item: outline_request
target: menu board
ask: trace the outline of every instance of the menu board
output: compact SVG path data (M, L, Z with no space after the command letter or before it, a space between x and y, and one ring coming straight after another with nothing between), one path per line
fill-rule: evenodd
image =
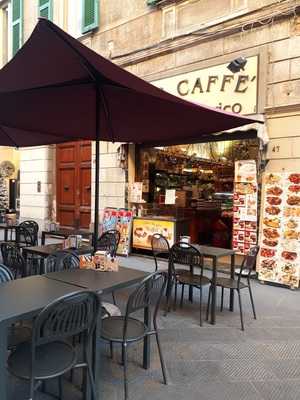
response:
M163 235L168 241L170 246L174 245L175 238L174 236L175 222L162 220L135 218L133 222L133 241L132 245L134 248L138 248L151 250L151 245L152 237L154 233L159 233Z
M126 256L129 254L131 233L133 214L131 210L112 208L105 208L104 210L102 224L102 233L108 230L115 229L120 232L120 240L119 245L117 250L117 254Z
M130 183L128 189L129 201L135 203L139 203L143 202L142 196L143 190L143 182L135 182L131 184Z
M298 287L300 274L300 245L299 241L300 237L300 173L267 173L264 178L264 198L262 222L262 231L260 237L260 252L258 265L259 279L287 285L291 287Z
M235 162L235 177L233 203L233 231L232 248L239 254L245 255L249 252L250 248L257 244L257 173L255 160L243 160Z

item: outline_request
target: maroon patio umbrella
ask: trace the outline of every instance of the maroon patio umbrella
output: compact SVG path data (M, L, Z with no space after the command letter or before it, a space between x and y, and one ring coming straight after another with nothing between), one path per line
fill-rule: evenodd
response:
M255 120L205 106L200 106L178 98L159 89L115 65L88 48L46 19L40 19L31 36L17 54L0 72L0 145L29 146L87 139L96 141L95 227L95 238L98 234L99 188L99 140L138 143L150 145L166 145L197 142L201 137L255 122Z

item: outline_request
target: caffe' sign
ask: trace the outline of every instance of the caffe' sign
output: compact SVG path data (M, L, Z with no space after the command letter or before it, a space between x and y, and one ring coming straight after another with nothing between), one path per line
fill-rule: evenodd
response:
M230 72L227 68L228 63L207 68L151 82L154 85L176 96L192 102L211 106L236 113L247 114L252 114L257 112L257 82L258 56L248 57L244 70L234 74Z

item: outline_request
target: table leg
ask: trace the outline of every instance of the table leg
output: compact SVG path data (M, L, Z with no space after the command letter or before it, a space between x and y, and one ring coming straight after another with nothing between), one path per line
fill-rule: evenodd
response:
M189 300L192 304L193 302L193 286L191 285L189 285ZM194 269L193 266L190 266L190 273L192 274L194 273Z
M235 254L231 255L231 279L234 279L235 275ZM234 289L231 289L230 292L230 311L234 312Z
M215 324L216 320L216 287L217 267L217 261L216 257L213 257L212 279L211 288L211 324Z
M101 315L101 308L100 311L100 315L97 321L95 331L93 348L94 350L93 352L94 356L93 360L94 370L94 375L97 398L99 400L103 399L100 397L101 381L100 377L101 363L101 344L100 340L101 334L101 322L102 324Z
M0 326L0 377L1 399L4 400L8 400L8 383L7 381L8 375L6 367L7 353L7 326L3 323L1 323Z
M44 231L42 232L41 241L41 245L45 245L45 237L46 235Z
M4 231L4 241L7 242L8 240L8 228L5 228Z
M26 250L26 248L23 248L22 254L24 259L25 265L25 278L26 276L30 276L29 274L28 267L27 262L28 264L28 254Z

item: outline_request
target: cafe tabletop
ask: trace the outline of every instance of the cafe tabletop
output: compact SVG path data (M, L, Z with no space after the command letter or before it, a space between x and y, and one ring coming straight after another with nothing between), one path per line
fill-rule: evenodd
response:
M63 245L62 243L58 243L56 244L51 244L39 246L34 246L24 247L22 252L26 254L27 253L38 255L42 257L47 257L57 251L62 250L63 250ZM87 245L83 245L77 248L72 249L64 249L67 250L73 251L79 255L86 254L90 254L93 250L93 249L88 243Z
M192 245L197 248L201 254L205 257L215 257L217 258L227 256L233 256L235 253L235 251L231 249L219 248L220 247L207 246L195 244Z
M53 272L45 275L47 278L64 282L97 292L101 291L103 294L110 293L116 290L133 285L139 282L148 275L146 272L125 267L119 267L118 271L111 272L99 271L88 269L73 270L69 271Z
M44 276L37 275L0 284L0 323L4 322L11 323L22 318L22 319L29 318L51 302L64 295L83 289L77 286L73 286L69 284L60 281L56 281L48 279Z

